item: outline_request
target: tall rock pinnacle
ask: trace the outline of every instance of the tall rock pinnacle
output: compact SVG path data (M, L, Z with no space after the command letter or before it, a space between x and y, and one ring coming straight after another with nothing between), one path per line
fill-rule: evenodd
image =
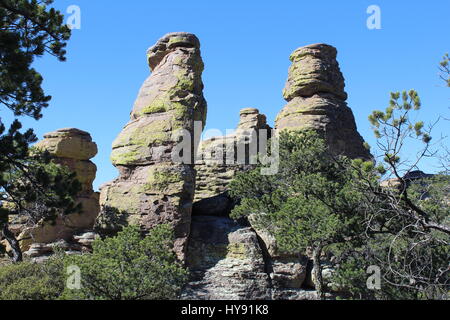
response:
M287 82L283 91L283 96L289 102L276 117L276 130L297 130L312 129L323 135L331 152L337 155L343 155L353 158L372 159L369 151L365 148L363 139L358 132L352 111L346 104L347 95L344 90L345 82L336 59L337 51L334 47L324 44L313 44L295 50L290 57L292 64L290 68Z
M173 134L180 129L187 130L194 137L194 121L206 122L206 102L202 94L203 86L201 77L204 66L200 54L200 42L194 34L180 32L167 34L148 50L147 57L152 74L147 78L141 88L131 114L131 119L113 143L111 159L121 174L115 181L102 186L100 201L102 210L98 223L100 229L116 231L114 224L118 221L139 225L144 232L161 223L170 223L174 228L176 237L174 248L179 258L183 261L190 228L192 204L195 186L195 172L191 164L175 163L172 159L172 152L179 139Z

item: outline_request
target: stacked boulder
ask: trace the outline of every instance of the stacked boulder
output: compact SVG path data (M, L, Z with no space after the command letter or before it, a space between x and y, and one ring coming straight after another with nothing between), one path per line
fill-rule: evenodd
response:
M288 79L282 95L289 102L277 116L276 127L277 131L288 130L314 130L318 132L324 137L331 152L336 155L343 155L353 158L368 160L372 158L364 143L363 139L358 132L352 110L346 105L347 95L344 90L345 82L337 61L337 50L332 46L325 44L313 44L295 50L290 57L292 64L289 70Z
M180 260L184 260L187 239L190 231L192 204L195 186L195 172L192 161L182 162L173 160L180 155L176 147L180 140L180 133L188 133L194 141L195 136L201 134L206 117L207 105L202 93L203 85L201 77L204 66L200 54L200 42L194 34L180 32L167 34L148 50L148 63L152 72L141 88L131 114L131 119L113 143L112 161L119 171L119 178L101 187L100 203L102 208L97 224L100 231L106 233L114 233L123 224L138 224L144 233L148 231L157 224L168 223L174 225L175 237L174 249ZM195 123L200 123L199 132L194 132ZM195 142L191 144L193 150L195 146Z
M228 216L233 204L231 199L227 195L228 186L231 181L237 172L248 170L254 167L255 159L251 159L251 153L255 153L259 151L259 145L258 140L263 129L265 137L270 138L272 129L267 123L265 115L261 114L258 109L252 108L245 108L240 111L240 121L234 133L226 136L210 138L201 142L198 154L200 160L196 162L197 178L193 215ZM242 154L241 159L237 155Z
M29 250L33 244L40 244L41 247L59 240L70 240L74 234L86 230L92 230L99 211L99 194L94 192L92 184L96 176L97 166L89 160L97 154L97 145L93 142L89 133L75 128L65 128L44 135L44 139L36 144L35 147L49 152L52 156L55 163L65 166L71 171L76 173L76 177L81 184L81 189L76 198L76 202L81 204L83 210L79 213L75 213L61 217L57 217L55 221L39 223L37 226L21 228L18 238L23 252Z

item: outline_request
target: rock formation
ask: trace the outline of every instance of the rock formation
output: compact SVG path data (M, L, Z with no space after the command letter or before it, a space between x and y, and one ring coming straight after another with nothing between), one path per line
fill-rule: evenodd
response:
M192 279L184 291L183 296L186 299L209 300L228 300L271 299L271 293L269 277L265 269L265 261L255 233L249 228L243 228L231 219L220 217L197 216L193 218L191 235L188 248L187 265L191 271Z
M268 138L271 134L271 127L267 124L265 115L259 113L259 110L254 108L248 108L240 110L240 121L234 133L224 137L215 137L201 142L198 153L203 155L203 160L196 162L197 178L193 214L197 215L222 216L228 216L232 206L232 201L227 195L227 189L229 184L237 172L248 170L253 167L249 157L251 143L258 152L258 144L259 130L266 130ZM238 147L239 143L245 153L242 161L238 161ZM227 163L227 155L232 161L232 163Z
M187 265L192 273L190 281L183 291L182 298L189 300L291 300L316 299L315 291L304 287L306 286L308 258L301 256L284 256L273 250L268 250L266 243L254 229L240 225L229 218L212 216L193 216L192 221L191 234L187 254Z
M185 248L190 229L192 205L195 185L195 173L192 163L173 162L174 148L179 141L178 131L184 129L194 137L194 121L206 122L206 102L202 94L203 86L201 77L204 66L200 54L200 43L195 35L187 33L172 33L166 35L148 50L147 57L152 74L147 78L141 88L131 114L131 119L114 142L111 157L113 163L119 170L119 177L101 188L100 202L102 209L98 222L99 229L105 232L116 230L115 222L138 224L144 232L161 223L171 223L175 230L175 250L180 259L184 260Z
M34 146L43 150L47 150L53 157L54 162L67 167L74 172L82 187L77 197L76 202L82 204L82 211L79 213L75 213L62 217L57 217L55 221L41 223L36 226L26 228L26 224L19 223L13 226L13 232L18 233L18 237L22 251L25 252L34 244L41 247L61 239L66 240L71 239L74 234L81 231L92 229L99 211L99 194L94 192L92 184L95 179L97 168L95 164L89 160L97 154L97 145L93 142L89 133L73 128L65 128L44 135L44 139Z
M67 240L63 239L50 243L32 243L28 251L24 252L24 256L31 258L35 262L44 262L57 252L57 250L66 252L64 254L70 255L86 253L92 253L92 245L94 240L99 236L92 232L82 232L78 234L74 234L71 238Z
M318 131L326 140L331 152L337 155L343 155L353 158L372 159L369 151L365 148L363 139L358 133L353 113L346 103L347 95L344 89L345 85L343 76L336 59L337 51L334 47L324 44L313 44L295 50L290 57L292 64L289 70L288 79L282 95L289 102L276 117L276 130L299 130L310 129Z

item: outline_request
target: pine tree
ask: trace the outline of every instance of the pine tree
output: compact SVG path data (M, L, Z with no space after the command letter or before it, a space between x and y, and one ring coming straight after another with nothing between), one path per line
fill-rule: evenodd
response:
M48 7L53 0L0 0L0 105L11 111L16 119L8 126L0 120L0 226L4 237L9 241L14 252L14 261L20 261L22 257L17 241L8 228L9 215L26 213L35 221L53 215L58 207L63 207L67 213L75 209L71 199L77 188L73 177L63 169L50 164L49 155L30 151L30 144L36 142L37 138L31 129L21 132L22 125L18 117L27 116L37 120L42 117L42 109L48 107L51 97L45 94L42 88L43 77L32 66L35 59L47 53L54 56L61 61L65 60L65 45L70 36L70 28L63 23L63 16L59 11ZM33 210L24 205L24 201L36 201L48 209Z

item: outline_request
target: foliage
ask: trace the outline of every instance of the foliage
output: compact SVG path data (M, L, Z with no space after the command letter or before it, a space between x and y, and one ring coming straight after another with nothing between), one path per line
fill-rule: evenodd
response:
M95 241L93 247L94 253L85 255L68 257L65 263L67 267L71 265L79 267L81 271L81 290L75 290L66 289L63 299L112 300L138 300L149 299L156 300L177 298L180 289L186 280L187 272L176 260L176 256L172 250L173 236L171 228L167 225L161 225L154 228L143 240L138 228L134 226L125 227L116 237L103 240L99 239Z
M48 152L43 152L33 149L28 155L24 155L23 158L13 162L7 169L3 171L0 177L0 199L8 204L3 210L3 214L26 216L30 224L36 224L42 220L46 221L54 219L60 211L58 208L64 208L62 214L68 214L79 211L80 207L75 205L73 198L81 189L81 185L76 179L76 174L70 171L65 167L54 163ZM0 207L0 216L2 212Z
M70 30L63 22L63 16L58 10L46 7L54 1L50 0L0 0L0 89L0 104L11 110L15 117L28 116L37 120L42 117L42 109L47 107L51 97L45 94L41 86L44 78L31 66L36 58L42 56L46 53L54 56L61 61L65 60L65 50L66 42L70 37ZM5 125L0 119L0 202L14 202L13 211L3 205L0 214L0 225L3 235L8 241L13 249L15 262L22 260L22 255L16 239L8 228L8 215L14 213L27 213L31 223L35 223L41 219L54 215L58 207L70 213L74 208L71 199L75 184L70 174L60 171L50 164L48 155L35 153L30 155L29 145L38 140L31 129L21 132L22 126L19 120L15 119L7 130ZM36 202L34 210L23 202Z
M28 261L0 267L0 300L53 300L58 298L64 289L63 261L61 256L54 256L45 262L40 264Z
M360 207L362 196L361 192L354 187L354 175L351 167L351 163L348 159L332 156L328 151L324 141L316 133L307 131L288 133L283 131L280 135L280 162L278 175L266 176L259 175L259 167L252 171L239 174L230 185L230 194L239 200L240 204L232 212L232 217L237 218L255 213L260 215L259 223L264 227L270 230L275 237L281 250L290 253L306 252L307 249L312 249L316 258L315 267L320 273L320 258L322 250L333 244L345 242L350 237L354 237L364 232ZM373 169L372 163L360 163L360 167ZM316 287L322 285L317 282Z
M324 141L312 132L284 133L280 134L280 172L274 176L260 176L258 169L239 174L231 184L230 194L241 203L231 212L234 218L246 217L253 214L259 214L259 219L253 219L275 236L279 248L290 253L303 253L312 250L317 290L321 293L323 289L320 276L321 250L332 252L336 271L333 283L343 298L370 299L442 299L449 290L449 265L450 205L449 198L450 178L447 174L425 175L417 169L423 157L436 156L431 150L431 127L425 128L424 122L411 120L413 112L420 109L421 103L416 91L392 93L389 107L384 111L374 111L370 118L377 141L377 150L382 152L378 163L334 157L328 153ZM381 271L381 289L374 290L366 285L368 277L366 271L369 266L379 266ZM418 151L416 158L404 157L404 146L412 142ZM381 175L394 178L381 184Z
M352 292L353 297L385 299L443 299L450 288L448 258L450 254L450 204L449 199L450 177L445 173L432 176L425 175L418 170L418 166L424 157L437 157L436 153L430 151L431 135L432 126L425 130L424 122L411 122L412 112L420 109L421 103L417 93L412 90L404 93L392 93L390 105L385 112L375 111L369 118L376 136L378 149L381 153L381 162L386 176L394 178L384 183L381 187L368 182L363 173L358 180L359 188L367 194L365 201L365 222L366 230L364 245L348 247L341 256L337 282L346 287ZM380 290L370 291L365 287L360 287L362 266L377 265L381 270L382 283ZM417 150L416 157L405 157L402 153L405 145L412 142Z
M43 78L36 70L31 67L34 59L48 53L64 62L66 53L64 49L67 41L70 37L70 30L63 22L63 15L51 7L49 10L46 6L52 4L52 0L37 1L33 0L0 0L0 14L2 18L0 22L0 103L12 110L15 116L27 115L37 119L42 118L41 109L47 107L51 97L45 95L41 87Z
M441 73L440 77L446 83L447 87L450 87L450 58L448 53L446 53L443 58L443 59L440 63L439 70L440 68Z

